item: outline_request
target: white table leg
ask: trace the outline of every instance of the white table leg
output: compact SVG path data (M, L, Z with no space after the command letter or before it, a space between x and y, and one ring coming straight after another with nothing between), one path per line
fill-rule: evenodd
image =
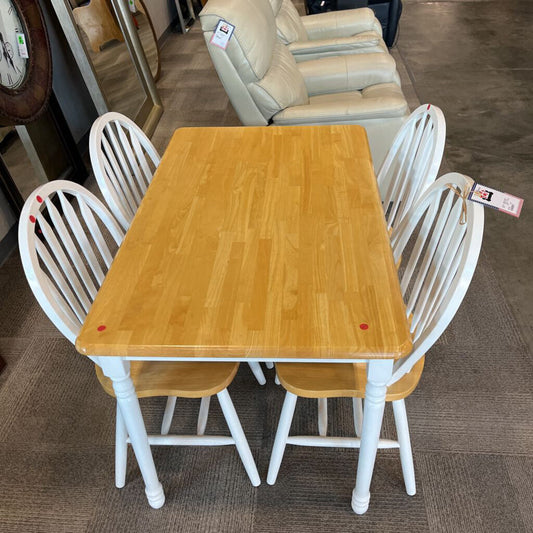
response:
M363 423L355 489L352 494L352 508L356 514L364 514L368 509L370 497L370 487L384 412L386 391L386 384L392 374L393 360L386 359L382 360L370 360L367 365L367 379Z
M165 499L163 488L158 479L142 415L129 370L129 362L116 357L100 357L98 361L105 375L112 379L118 405L122 414L145 485L145 492L150 506L157 509L163 506Z

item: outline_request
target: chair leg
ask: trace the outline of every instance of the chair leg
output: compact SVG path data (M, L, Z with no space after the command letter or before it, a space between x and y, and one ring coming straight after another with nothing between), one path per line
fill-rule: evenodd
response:
M363 416L363 403L362 398L353 398L353 410L354 424L355 432L357 437L361 437L362 432Z
M116 427L115 450L115 483L117 488L121 488L125 486L126 473L127 467L127 430L117 402L116 417Z
M169 396L167 399L167 401L164 413L163 418L161 429L161 435L167 435L169 431L172 420L174 413L177 397Z
M267 478L267 483L271 485L275 484L285 449L292 421L296 404L297 396L287 391L285 398L279 421L275 440L271 456Z
M327 410L327 398L318 398L318 430L320 436L326 436L327 434L328 415Z
M280 385L280 381L278 376L276 372L275 379L275 383L276 385Z
M269 362L265 362L266 367L269 369L275 368L274 367L274 363L270 361Z
M200 410L199 411L197 427L197 435L204 435L208 417L211 397L207 396L201 398Z
M260 479L256 465L243 430L227 389L225 389L217 394L218 399L238 452L247 473L253 486L260 486Z
M398 400L392 402L395 421L399 445L401 465L407 494L412 496L416 494L416 487L414 467L412 452L409 433L405 404L404 400Z
M262 385L266 384L266 379L262 370L259 362L249 362L248 364L259 384Z

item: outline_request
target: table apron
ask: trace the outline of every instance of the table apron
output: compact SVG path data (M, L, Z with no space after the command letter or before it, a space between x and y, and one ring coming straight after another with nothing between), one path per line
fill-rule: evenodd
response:
M264 362L302 363L367 363L371 361L380 361L393 360L396 358L388 357L383 357L379 358L375 357L367 358L362 357L350 358L323 358L319 359L310 357L294 358L272 357L223 357L219 356L215 357L203 356L199 357L181 356L160 357L148 356L115 356L127 361L138 361L142 360L157 361L196 362L238 362L242 363L253 362ZM106 359L110 356L91 357L101 361Z

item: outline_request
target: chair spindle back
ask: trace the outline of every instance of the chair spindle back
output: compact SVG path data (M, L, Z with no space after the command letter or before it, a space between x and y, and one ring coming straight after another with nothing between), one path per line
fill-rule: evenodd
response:
M147 188L160 161L160 157L152 143L140 128L128 118L116 112L109 112L98 118L92 126L90 136L90 154L93 170L100 189L109 207L124 229L128 228L146 192Z
M389 230L399 224L411 206L420 196L423 192L436 178L441 162L444 150L446 127L444 116L439 108L430 104L425 104L418 107L409 117L397 134L378 173L377 180Z
M414 345L412 353L398 362L391 383L396 381L403 375L408 372L442 334L454 316L465 295L475 270L481 247L484 223L484 212L482 206L465 199L473 183L469 177L456 173L448 173L430 186L405 217L394 233L391 240L395 262L402 258L399 275L402 293L406 302L406 312L411 321L411 331Z
M114 251L110 245L120 246L124 234L110 212L94 195L78 184L58 179L37 188L28 199L23 208L19 223L19 247L23 268L33 293L43 309L58 329L73 343L114 257Z

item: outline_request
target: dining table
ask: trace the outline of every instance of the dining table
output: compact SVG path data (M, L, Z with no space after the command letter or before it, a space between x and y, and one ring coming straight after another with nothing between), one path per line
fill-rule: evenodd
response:
M198 127L176 129L79 333L75 346L80 353L91 357L111 380L144 481L149 504L156 509L165 503L164 491L157 474L129 367L131 360L310 362L366 362L367 378L360 449L351 505L355 513L362 514L368 509L371 483L383 415L387 385L396 361L412 351L411 336L365 130L358 125L319 125L315 126L251 127Z

